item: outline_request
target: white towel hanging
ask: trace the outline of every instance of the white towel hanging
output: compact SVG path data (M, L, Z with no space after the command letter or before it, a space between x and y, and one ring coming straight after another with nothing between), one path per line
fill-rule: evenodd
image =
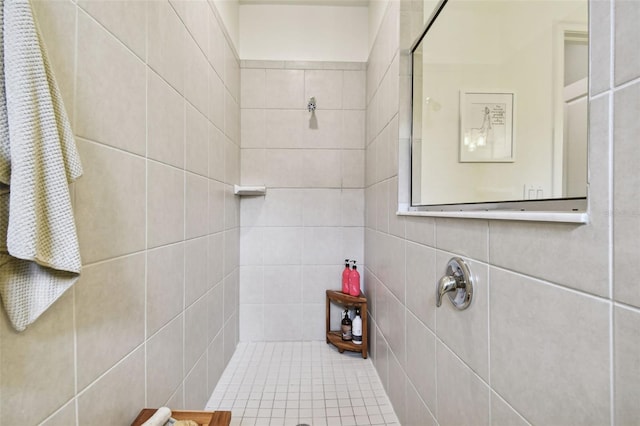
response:
M20 332L34 321L79 278L81 262L68 184L80 176L82 171L71 127L56 83L39 36L28 0L0 0L2 27L0 50L2 86L0 102L0 297L14 328Z

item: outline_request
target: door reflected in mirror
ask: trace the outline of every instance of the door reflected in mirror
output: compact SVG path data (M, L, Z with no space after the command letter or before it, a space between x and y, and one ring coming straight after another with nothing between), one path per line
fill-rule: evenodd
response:
M588 0L448 0L440 4L421 39L413 46L412 177L412 205L442 207L448 205L473 204L524 202L565 199L585 200L587 193L588 75ZM433 1L425 0L425 8Z

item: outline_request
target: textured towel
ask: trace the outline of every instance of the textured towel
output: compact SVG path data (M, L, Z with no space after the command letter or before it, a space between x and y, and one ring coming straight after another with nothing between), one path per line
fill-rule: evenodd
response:
M0 43L0 81L0 188L0 296L8 316L16 330L21 331L34 321L79 278L81 262L68 184L81 175L82 171L71 128L38 32L28 0L0 0L2 27Z

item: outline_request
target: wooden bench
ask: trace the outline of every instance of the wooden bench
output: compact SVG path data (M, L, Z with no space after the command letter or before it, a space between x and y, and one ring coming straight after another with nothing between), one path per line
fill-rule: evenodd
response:
M192 420L202 426L229 426L231 419L231 411L198 411L172 410L172 414L171 417L177 420ZM140 426L152 416L158 409L152 408L144 408L139 414L132 424L132 426Z

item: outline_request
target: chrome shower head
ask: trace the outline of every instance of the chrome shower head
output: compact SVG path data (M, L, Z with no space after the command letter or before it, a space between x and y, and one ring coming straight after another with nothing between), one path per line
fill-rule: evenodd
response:
M307 107L309 112L314 112L316 108L316 101L315 97L311 97L308 102L308 103Z

